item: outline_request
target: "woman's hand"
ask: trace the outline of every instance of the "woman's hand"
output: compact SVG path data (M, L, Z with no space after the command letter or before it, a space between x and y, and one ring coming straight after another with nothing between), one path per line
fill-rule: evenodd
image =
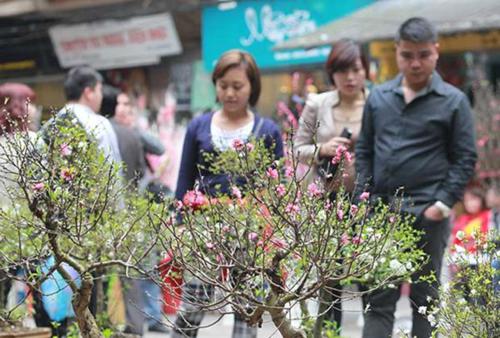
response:
M338 146L343 145L349 150L352 145L352 140L342 137L332 137L328 142L324 143L320 146L319 153L320 158L323 157L331 157L335 156Z

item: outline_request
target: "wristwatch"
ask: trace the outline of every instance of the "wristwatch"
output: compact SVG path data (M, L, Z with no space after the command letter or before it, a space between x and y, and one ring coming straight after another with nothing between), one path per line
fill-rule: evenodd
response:
M435 202L434 205L436 207L440 210L444 218L445 218L449 217L451 210L451 208L446 205L446 204L439 200Z

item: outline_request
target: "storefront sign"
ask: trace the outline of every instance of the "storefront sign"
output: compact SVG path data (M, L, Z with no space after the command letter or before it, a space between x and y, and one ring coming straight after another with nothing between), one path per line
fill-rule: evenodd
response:
M155 15L134 18L121 21L112 20L73 25L60 25L49 28L49 34L61 67L66 68L83 64L87 64L99 69L121 68L142 65L155 64L159 62L161 56L180 54L182 50L172 17L168 12Z
M273 51L273 46L283 41L313 32L320 26L348 14L361 7L370 4L374 0L353 0L349 1L333 0L318 0L314 1L302 0L271 0L265 1L249 0L237 1L229 8L218 6L209 6L203 9L202 30L202 44L204 64L207 70L212 69L219 56L224 52L230 49L242 49L248 51L256 58L258 65L262 68L274 68L299 64L324 62L331 47L327 46L307 50Z

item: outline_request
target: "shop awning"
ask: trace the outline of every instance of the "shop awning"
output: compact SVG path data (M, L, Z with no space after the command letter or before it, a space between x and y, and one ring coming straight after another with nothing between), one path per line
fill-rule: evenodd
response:
M392 39L401 23L408 18L418 16L427 18L436 25L439 33L443 35L475 31L486 31L500 28L500 0L382 0L357 11L352 14L320 27L317 31L276 45L273 49L280 49L311 48L331 44L343 38L350 38L362 42L378 40Z

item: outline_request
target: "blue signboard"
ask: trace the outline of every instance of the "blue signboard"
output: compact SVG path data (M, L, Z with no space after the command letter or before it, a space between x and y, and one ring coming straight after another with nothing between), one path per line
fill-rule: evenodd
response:
M324 62L330 50L330 46L308 49L301 49L278 51L272 51L273 46L279 43L314 31L319 27L354 11L373 2L374 0L263 0L244 0L232 2L232 7L227 4L204 7L202 18L202 46L204 66L208 71L212 70L218 57L224 52L230 49L241 49L250 52L255 58L260 68L274 68L299 64Z

